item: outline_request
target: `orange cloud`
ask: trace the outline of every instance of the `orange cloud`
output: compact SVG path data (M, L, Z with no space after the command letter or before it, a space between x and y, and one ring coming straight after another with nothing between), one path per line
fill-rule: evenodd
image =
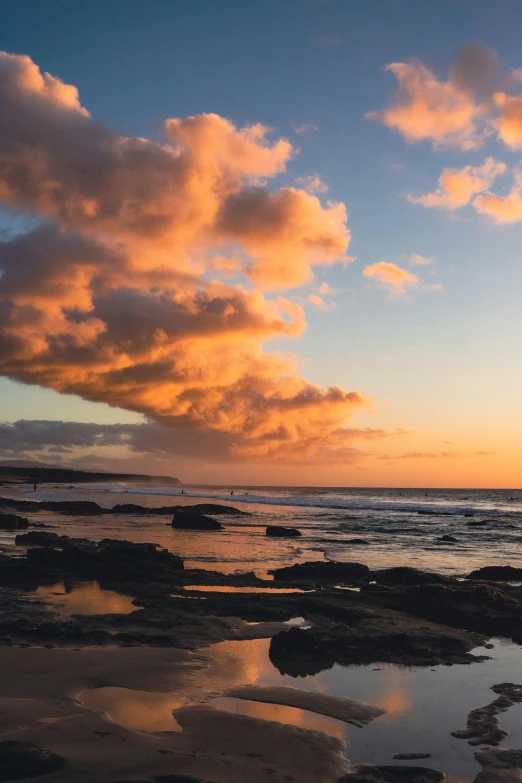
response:
M522 171L519 170L514 172L514 183L510 192L504 196L501 196L488 192L478 196L473 200L473 205L479 213L485 214L494 219L496 223L500 224L505 223L514 223L522 220Z
M386 68L396 76L399 86L388 107L380 111L370 112L367 116L398 132L411 144L429 140L435 148L447 145L469 150L479 147L491 132L491 124L496 125L501 139L514 148L522 148L522 142L520 98L511 98L505 93L513 88L520 79L520 71L502 72L498 56L494 51L478 44L463 49L452 62L447 80L439 79L427 66L417 59L389 64ZM498 123L491 117L499 106L505 107Z
M310 294L307 298L308 302L323 310L328 310L328 306L324 300L319 296L314 294Z
M445 144L466 149L471 149L479 145L481 141L476 122L478 107L471 96L450 80L442 81L420 61L414 59L409 62L392 63L385 68L393 73L399 84L399 88L389 106L384 110L370 113L368 117L376 119L388 128L398 131L410 144L430 140L436 147Z
M226 439L228 454L283 458L283 454L324 455L347 448L342 434L344 421L366 400L358 393L334 387L324 389L299 378L292 360L263 350L266 339L297 336L306 328L302 308L284 297L269 298L265 291L299 285L312 277L312 267L345 259L350 238L344 204L329 202L324 206L316 195L289 186L270 191L258 181L281 174L295 151L286 139L269 141L269 129L259 124L239 129L215 113L165 121L166 143L122 136L92 121L75 88L41 72L28 57L0 53L0 202L40 218L40 225L30 232L0 241L0 373L15 379L136 411L160 424Z
M461 169L444 169L438 181L438 187L434 192L416 197L411 195L407 196L409 203L418 204L428 208L438 208L450 210L455 210L469 203L470 199L476 194L486 190L492 185L496 177L506 171L506 165L492 157L487 157L481 166L466 166Z
M431 265L435 263L434 259L429 257L425 257L417 253L412 253L408 256L407 261L410 265L417 266L424 266Z
M402 269L393 263L382 261L365 267L362 275L386 287L391 291L397 294L404 294L407 287L415 287L418 283L418 278L414 274Z
M497 129L499 137L509 148L517 150L522 149L522 96L517 96L513 97L500 92L494 94L494 101L496 106L500 111L500 116L492 122Z

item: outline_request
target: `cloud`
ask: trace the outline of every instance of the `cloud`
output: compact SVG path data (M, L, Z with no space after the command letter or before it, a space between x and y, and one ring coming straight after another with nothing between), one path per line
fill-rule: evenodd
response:
M407 263L414 266L425 266L434 264L435 262L434 258L429 257L425 257L419 254L415 253L411 253L407 258Z
M462 50L453 61L446 80L438 78L434 72L418 59L390 64L385 68L394 74L399 86L388 107L380 111L370 112L367 116L398 132L410 143L431 142L434 147L451 146L466 150L480 147L491 132L491 117L497 107L503 105L505 117L496 123L501 138L512 146L522 145L522 133L520 129L520 110L516 102L521 99L510 99L503 91L511 90L521 78L518 70L503 72L496 52L483 46L473 45Z
M468 204L473 196L490 188L496 177L504 173L507 168L505 164L491 157L487 157L482 165L478 166L468 165L461 169L444 169L438 180L439 185L434 192L416 197L411 195L407 196L408 201L413 204L419 204L428 208L436 208L450 210L455 210Z
M199 432L226 441L229 454L278 459L284 454L323 454L341 448L339 431L355 409L366 403L361 394L336 387L322 388L299 377L292 359L265 351L266 340L278 337L296 338L306 326L302 308L280 294L281 289L300 285L313 277L312 267L344 260L350 239L344 203L327 202L300 188L285 187L269 190L258 182L282 174L295 151L286 139L271 141L269 129L260 124L239 128L216 114L165 120L165 143L121 135L91 120L75 88L40 70L27 56L0 54L0 204L38 219L29 232L0 240L0 375L135 411L164 426L172 439L180 432Z
M518 150L522 149L522 96L510 96L501 92L494 94L494 101L496 106L500 112L500 116L492 121L502 142L511 149Z
M328 186L317 173L312 175L306 175L296 179L296 184L304 190L309 193L315 194L320 193L324 193L328 191Z
M331 291L329 284L325 282L322 282L318 290L321 295L324 295L330 293Z
M480 145L481 137L477 127L477 116L479 109L472 97L451 80L442 81L419 60L413 59L408 62L391 63L385 69L393 73L399 83L399 87L389 106L385 110L370 112L367 116L398 132L411 144L430 140L435 147L445 145L455 146L464 149L471 149Z
M310 123L304 123L297 126L292 125L294 132L299 134L304 133L315 132L319 131L319 127L317 125Z
M20 420L13 423L0 423L0 460L25 459L54 462L73 467L86 466L118 470L170 473L173 459L179 464L194 460L217 464L245 460L236 439L231 433L216 433L195 428L172 428L149 421L142 424L96 424L79 422ZM354 448L352 444L357 441L376 441L403 436L404 430L340 428L331 432L329 444L317 443L317 452L295 449L293 461L304 464L318 464L345 461L352 462L368 455L366 451ZM264 453L251 454L250 460L265 459ZM284 453L274 456L274 461L287 462Z
M466 452L461 452L453 451L449 452L445 451L441 451L437 452L408 452L397 455L390 455L388 454L379 456L378 459L384 460L423 459L447 459L467 457L480 457L493 456L495 452L480 451Z
M473 202L473 206L479 213L487 215L492 218L497 224L505 224L518 222L522 220L522 170L515 170L513 177L514 182L510 192L504 196L495 195L489 191L476 197Z
M414 287L418 285L418 279L416 275L407 271L402 269L393 263L382 261L365 267L363 274L366 277L377 282L395 294L404 294L407 287Z
M310 294L307 298L308 302L325 311L327 311L329 308L326 302L319 296L314 294Z

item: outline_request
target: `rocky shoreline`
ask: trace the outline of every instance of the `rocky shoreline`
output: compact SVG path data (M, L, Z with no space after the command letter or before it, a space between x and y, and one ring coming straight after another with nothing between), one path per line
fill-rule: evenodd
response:
M400 567L372 570L360 562L307 562L273 570L273 581L268 582L251 573L225 574L215 571L186 568L182 558L152 543L137 543L113 539L93 540L72 538L45 530L31 529L16 536L16 556L0 554L0 647L29 647L71 650L81 647L158 648L196 651L226 640L270 638L269 659L280 673L302 678L329 669L336 663L344 666L379 663L421 667L458 664L480 664L487 656L472 653L494 636L522 643L522 587L492 580L501 576L485 569L487 580L477 571L464 579ZM69 587L96 582L101 588L132 597L135 610L126 614L60 615L47 603L34 597L37 588L61 583ZM468 728L456 735L494 747L504 736L495 717L510 703L521 701L519 686L506 684L493 687L499 698L468 721ZM240 513L235 508L210 504L196 504L189 507L150 508L117 506L102 513L162 514L207 519ZM49 510L61 513L99 513L66 501L52 504L0 498L0 508L10 514ZM378 767L357 768L342 780L421 783L434 777L412 777L414 766L400 777L398 764L393 771ZM486 781L487 770L498 767L498 757L481 750L476 758L485 763L481 781ZM307 629L286 625L294 617L306 618ZM213 591L212 588L252 588L250 593ZM213 535L203 527L194 527L203 535ZM271 592L255 593L269 584ZM205 586L205 592L194 589L194 585ZM172 780L189 780L175 775Z

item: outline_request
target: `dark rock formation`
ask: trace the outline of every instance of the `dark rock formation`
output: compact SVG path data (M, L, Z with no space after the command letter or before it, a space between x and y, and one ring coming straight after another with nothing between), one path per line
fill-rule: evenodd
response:
M331 582L339 582L353 584L368 583L371 578L371 571L367 566L354 562L338 562L311 561L291 566L279 568L269 572L274 575L274 579L284 581L293 581L310 580L318 583Z
M393 756L393 759L400 760L419 760L429 758L432 756L428 753L398 753Z
M410 614L437 623L442 623L458 628L466 628L488 636L504 636L518 642L522 639L522 604L516 588L499 587L484 583L462 582L448 578L450 584L440 583L397 586L368 585L362 593L373 606L381 606Z
M178 505L150 508L145 507L135 504L117 504L111 508L105 508L92 501L71 500L55 501L39 501L5 498L0 498L0 509L5 509L27 513L41 511L53 511L58 513L82 516L89 516L105 514L130 514L138 516L157 515L169 516L178 512L197 514L228 515L249 516L249 513L230 506L210 503L201 503L190 505Z
M248 512L241 511L234 507L224 505L208 503L200 503L191 505L179 505L149 508L134 504L117 504L110 510L106 513L125 514L130 514L138 516L149 515L172 515L179 511L196 514L251 516Z
M271 537L299 537L303 534L296 528L275 525L271 525L266 527L266 536Z
M342 665L364 664L376 661L412 665L435 665L441 663L468 663L478 659L469 653L482 640L477 635L443 626L425 622L398 612L378 612L369 607L365 610L361 607L345 609L343 617L339 607L336 618L332 606L324 608L336 622L322 623L323 627L319 627L322 608L317 605L316 614L309 610L303 613L311 621L313 628L306 630L295 628L277 634L272 638L269 650L270 660L281 673L293 676L307 676L329 668L335 663Z
M168 486L179 485L179 479L166 476L152 476L141 474L122 474L116 473L84 471L75 469L58 467L38 467L30 464L24 467L0 465L0 481L14 481L18 483L32 483L73 484L88 482L125 482L156 485L160 484Z
M493 692L499 694L498 698L484 707L471 711L468 716L467 728L452 732L452 736L462 739L467 739L470 745L498 745L509 733L500 728L497 716L515 704L522 702L522 685L516 685L508 682L492 686Z
M457 543L458 539L450 535L443 535L443 536L437 539L437 541L441 542L452 543Z
M169 774L167 775L161 775L153 778L134 780L123 780L111 782L114 783L210 783L212 782L200 778L196 778L192 776L180 774Z
M176 529L199 531L214 531L221 530L222 526L220 522L206 515L185 510L180 508L176 511L172 520L172 527Z
M473 783L514 783L520 780L522 769L522 750L492 749L478 751L474 754L475 758L481 765L483 769L474 779Z
M8 557L0 554L0 586L5 587L19 587L25 589L35 589L38 585L38 581L33 570L26 559Z
M353 772L346 775L339 779L338 783L439 783L446 777L445 773L438 770L423 767L392 765L386 766L358 765Z
M522 580L522 568L520 568L509 566L486 566L473 571L465 578L470 579L492 581L518 581Z
M16 741L2 741L0 745L0 781L15 781L39 776L62 770L66 763L65 759L58 755L28 742Z
M424 572L413 568L405 567L392 567L394 568L385 569L374 572L373 576L377 584L396 585L411 585L432 584L436 583L445 584L450 584L456 581L452 578L429 572Z
M14 514L8 513L0 513L0 529L5 530L10 530L27 529L29 525L28 519Z
M51 532L30 531L28 533L17 535L15 539L15 544L22 546L60 547L64 545L69 539L69 537L65 535L60 536L55 533Z

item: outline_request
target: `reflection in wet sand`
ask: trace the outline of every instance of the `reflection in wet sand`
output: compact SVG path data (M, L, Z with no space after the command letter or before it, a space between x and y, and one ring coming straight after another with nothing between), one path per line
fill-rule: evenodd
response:
M346 726L341 722L337 720L302 709L275 704L257 702L229 697L219 697L211 702L211 706L231 712L265 720L289 724L305 729L321 731L334 736L340 739L344 739Z
M61 583L50 586L40 586L32 595L52 605L53 609L64 615L82 614L87 615L114 614L128 614L138 608L132 604L133 598L110 590L103 590L97 581L90 583L69 585Z
M174 731L178 728L171 712L183 704L209 704L219 709L265 720L318 730L344 740L347 747L346 754L351 764L367 763L390 764L396 752L431 752L430 766L447 772L449 783L472 781L481 769L473 757L474 748L451 736L451 731L464 725L469 711L492 700L491 684L507 679L514 681L519 679L520 653L516 645L496 642L494 650L476 650L476 654L493 653L494 659L478 664L431 668L403 668L388 664L342 667L338 665L316 675L297 679L279 673L268 658L270 639L222 642L198 653L198 660L205 665L196 671L188 669L185 677L168 693L152 693L109 687L82 693L79 698L84 706L104 713L113 721L132 729L147 732ZM241 700L221 695L230 688L243 685L286 686L354 699L383 707L389 712L361 730L324 716L287 706ZM500 721L511 732L502 747L519 747L522 739L519 713L513 707Z
M78 699L82 705L88 709L105 714L112 721L129 729L147 732L162 732L181 731L181 728L171 712L181 706L186 702L174 693L153 693L117 687L104 687L89 691L85 691L79 694Z

